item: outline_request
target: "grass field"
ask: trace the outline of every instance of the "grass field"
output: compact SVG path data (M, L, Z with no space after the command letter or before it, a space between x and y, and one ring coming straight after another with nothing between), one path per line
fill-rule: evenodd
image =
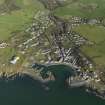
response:
M103 66L105 67L105 27L93 25L92 26L90 25L82 25L80 26L75 28L74 31L78 32L79 33L90 41L94 43L93 45L88 45L84 46L81 48L84 53L89 57L98 65Z
M69 1L68 5L64 6L65 7L60 7L54 11L55 15L62 17L65 17L66 18L70 16L77 16L91 18L101 17L105 17L105 0L67 0L67 3Z
M15 4L19 7L21 8L19 10L15 10L5 13L1 13L0 18L0 40L7 40L11 35L11 33L17 30L23 30L28 24L31 20L37 11L38 12L40 10L44 10L44 9L43 5L36 0L15 0ZM3 5L4 1L3 3L4 0L0 0L0 5ZM14 0L10 0L11 2Z
M94 25L81 25L78 27L74 28L74 32L75 31L79 33L89 40L93 42L99 44L97 43L101 43L100 42L105 40L105 27Z

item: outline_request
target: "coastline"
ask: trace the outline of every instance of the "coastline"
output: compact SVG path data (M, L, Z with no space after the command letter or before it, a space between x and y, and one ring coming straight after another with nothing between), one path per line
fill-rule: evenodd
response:
M19 80L19 78L24 79L24 77L28 77L35 81L39 81L40 83L44 85L45 84L50 83L52 80L53 82L57 80L53 79L54 80L49 79L44 79L46 80L42 79L43 78L39 76L34 74L34 76L32 75L33 73L30 74L29 72L17 72L19 73L8 74L2 73L0 76L0 80L3 81L3 80L7 82L11 81L12 80L13 81L18 78ZM91 87L90 88L89 83L86 83L88 84L81 86L85 88L86 92L90 93L104 100L105 100L104 93L101 93L95 89L93 88L95 87ZM76 87L69 87L72 88L78 88L78 86ZM47 65L50 66L55 66L53 65ZM57 65L61 65L59 64L57 63ZM70 65L68 66L72 68Z
M104 100L105 100L105 98L104 93L101 93L94 89L93 88L85 87L86 88L86 92L87 92L96 96Z

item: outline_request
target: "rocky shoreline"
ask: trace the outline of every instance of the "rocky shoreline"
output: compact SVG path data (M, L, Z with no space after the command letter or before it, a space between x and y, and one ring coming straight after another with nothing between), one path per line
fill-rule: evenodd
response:
M33 79L32 76L29 75L24 73L18 73L7 76L4 72L0 77L0 81L7 81L5 82L13 81L18 79L22 79L22 80L26 77L28 77L32 79L33 80L38 81L44 85L44 88L49 88L48 87L48 83L50 83L52 81L57 81L55 80L47 80L47 81L43 79L39 79L41 78L36 76L35 78L35 75ZM89 86L88 82L87 84L82 86L83 87L85 88L86 92L90 93L97 96L98 97L105 100L105 91L101 92L100 92L96 89L92 88L94 87L89 87ZM73 86L75 87L69 87L72 88L78 88L78 85L77 87ZM47 83L47 87L46 86ZM81 87L81 86L80 86L80 87Z
M86 92L87 92L96 96L104 100L105 100L105 90L103 93L99 92L97 91L99 90L94 90L96 89L86 87Z

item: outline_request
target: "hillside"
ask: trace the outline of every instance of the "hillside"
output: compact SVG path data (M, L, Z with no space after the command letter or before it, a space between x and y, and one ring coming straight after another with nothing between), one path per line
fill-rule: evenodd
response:
M32 22L34 17L36 13L40 11L44 11L45 9L43 5L37 0L0 0L0 70L1 74L4 70L4 72L11 72L11 73L16 71L16 73L19 68L23 60L21 59L18 65L17 63L17 66L14 66L14 67L9 64L9 62L12 56L18 53L18 51L13 47L14 46L10 44L10 39L14 36L18 36L19 34L22 35L20 38L20 40L23 35L24 35L24 32ZM5 45L2 45L3 44ZM3 47L4 46L6 47ZM20 55L21 57L21 54Z
M11 37L12 33L13 32L17 30L22 30L26 28L24 27L28 27L27 26L31 21L37 11L38 12L40 10L44 10L44 9L43 5L36 0L29 0L31 1L27 0L0 0L0 41L4 40L8 40L9 37Z
M67 4L65 6L58 8L54 11L54 14L58 16L68 18L66 17L75 16L83 17L92 18L105 17L105 10L104 12L105 8L105 0L99 0L101 1L97 0L66 0Z
M76 32L80 34L92 43L94 44L90 45L86 45L81 47L81 50L95 63L97 67L105 67L105 52L104 48L105 44L105 13L105 0L74 0L66 0L68 3L64 6L58 8L54 10L54 15L61 17L65 19L71 19L76 17L78 19L75 19L75 24L77 24L76 27L74 25L73 30ZM81 19L86 22L85 24L81 23Z

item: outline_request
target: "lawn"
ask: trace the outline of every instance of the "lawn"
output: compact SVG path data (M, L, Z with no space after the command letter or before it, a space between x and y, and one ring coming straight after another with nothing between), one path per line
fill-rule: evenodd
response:
M92 45L86 45L81 48L84 53L89 57L98 65L104 66L105 68L105 28L101 26L91 25L81 25L81 26L74 28L74 32L75 31L79 33L84 37L88 39L90 41L95 43Z
M68 5L64 6L65 7L60 7L58 8L54 11L55 15L62 17L66 17L65 18L72 16L77 16L91 18L101 17L105 17L105 0L70 0L71 1L73 2L69 2ZM68 1L70 1L68 0L66 0Z

